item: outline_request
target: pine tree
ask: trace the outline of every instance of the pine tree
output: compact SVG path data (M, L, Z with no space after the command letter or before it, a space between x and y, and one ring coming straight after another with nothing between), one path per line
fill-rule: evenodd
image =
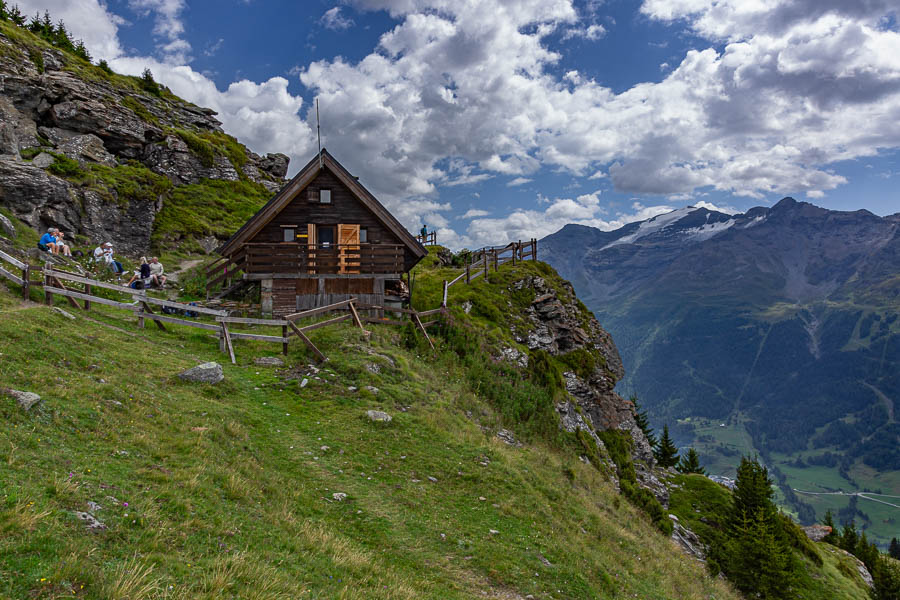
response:
M856 550L859 540L859 536L854 522L852 520L845 524L843 530L840 536L839 547L852 554Z
M658 444L658 440L654 434L654 430L650 427L649 420L646 410L641 410L637 395L632 394L630 400L633 405L633 413L635 421L638 426L642 431L650 444L651 448L655 450Z
M78 41L75 45L73 52L78 56L88 62L91 62L92 58L89 53L82 39Z
M676 466L677 470L682 473L694 473L704 475L706 474L705 469L700 465L699 456L694 448L689 448L687 454L683 455Z
M669 435L668 426L665 424L662 437L660 439L654 454L657 462L661 467L666 468L671 467L676 465L678 461L678 450Z
M900 560L900 542L895 536L891 541L889 546L888 555L895 559Z
M9 12L9 20L16 25L22 27L26 24L26 18L19 8L16 4Z
M794 578L790 548L780 538L777 519L773 519L766 508L762 507L753 514L743 514L735 526L728 547L726 572L729 580L740 590L752 597L767 599L781 599L791 597L789 588Z
M826 535L823 539L823 541L837 546L839 543L838 528L834 522L831 510L830 509L826 511L823 519L822 524L831 528L831 532Z
M141 77L141 87L146 91L156 96L161 96L161 91L158 84L154 78L152 72L149 68L145 68Z
M776 510L773 500L774 492L772 488L773 482L769 476L767 468L761 465L756 458L751 458L744 456L738 468L736 480L732 501L732 514L734 522L738 522L744 515L755 515L761 508L774 517Z
M741 590L762 598L783 598L792 597L789 590L795 576L796 563L787 537L773 501L774 492L767 468L761 465L756 458L751 458L744 456L738 469L726 526L727 541L725 545L725 569L727 577Z
M0 19L5 21L9 19L9 14L7 10L7 6L5 0L0 0Z

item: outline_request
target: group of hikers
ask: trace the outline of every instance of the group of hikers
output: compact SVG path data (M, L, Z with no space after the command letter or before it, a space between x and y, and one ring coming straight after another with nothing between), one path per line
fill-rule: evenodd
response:
M148 261L147 257L141 257L141 263L139 268L129 280L126 285L135 289L142 289L152 287L164 288L167 278L164 274L164 268L157 257L151 257ZM66 242L64 233L57 228L51 228L38 240L38 248L43 251L58 255L73 257L73 253L70 246ZM95 265L104 265L111 270L119 277L123 276L125 269L121 262L114 258L113 249L111 242L105 242L95 248L90 259ZM82 252L76 251L74 255L78 257L83 256Z

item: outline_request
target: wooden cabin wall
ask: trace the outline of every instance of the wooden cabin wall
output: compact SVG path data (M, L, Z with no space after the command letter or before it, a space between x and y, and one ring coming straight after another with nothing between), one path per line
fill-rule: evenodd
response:
M272 312L273 316L282 316L296 312L343 301L355 297L360 304L384 306L384 280L379 278L362 278L346 279L342 278L328 279L302 278L304 279L278 279L266 281L266 288L271 284Z
M401 240L378 220L378 218L326 167L309 185L251 239L250 243L283 243L282 225L296 225L299 233L306 233L308 224L322 225L357 224L367 229L367 244L402 244ZM330 204L322 204L318 202L318 191L323 188L331 190L332 200ZM413 265L417 261L413 254L406 248L404 259L404 265Z

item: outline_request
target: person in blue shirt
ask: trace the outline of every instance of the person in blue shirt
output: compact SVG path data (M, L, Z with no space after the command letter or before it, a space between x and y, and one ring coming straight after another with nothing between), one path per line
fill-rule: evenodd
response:
M49 252L56 255L58 252L57 238L54 236L56 229L49 229L40 239L38 242L38 248L43 251Z

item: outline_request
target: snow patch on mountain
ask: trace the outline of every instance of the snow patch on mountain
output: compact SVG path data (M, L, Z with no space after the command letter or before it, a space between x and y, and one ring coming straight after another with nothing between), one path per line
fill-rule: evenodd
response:
M641 239L658 233L670 228L684 218L698 210L696 206L689 206L656 216L641 223L639 227L635 232L620 238L604 246L601 251L617 245L634 243ZM708 224L710 217L713 213L707 213L706 218L706 224L673 232L674 234L684 236L685 240L691 242L699 242L709 239L730 228L737 222L733 219Z

